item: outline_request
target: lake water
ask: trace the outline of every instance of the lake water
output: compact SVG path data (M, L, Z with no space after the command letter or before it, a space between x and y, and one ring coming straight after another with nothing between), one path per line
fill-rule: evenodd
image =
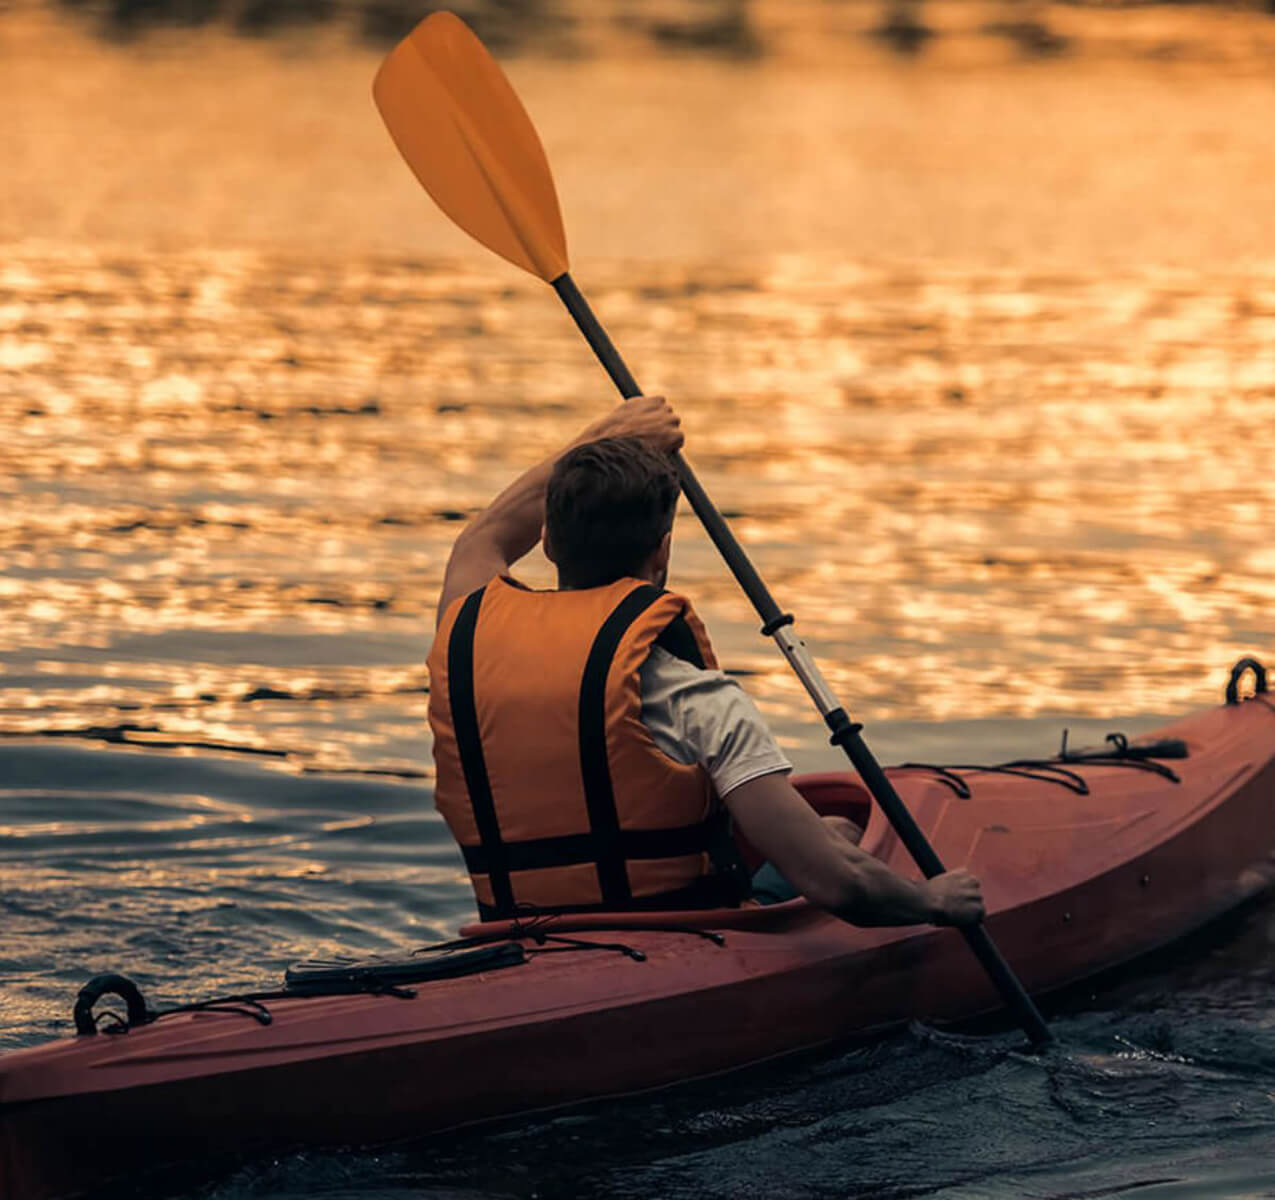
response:
M470 245L424 200L388 143L367 96L378 53L329 30L259 41L170 31L118 46L23 4L0 14L0 100L20 117L0 131L0 797L0 1048L66 1034L74 991L91 973L124 969L159 1003L272 980L287 962L317 950L381 950L445 936L470 914L462 866L431 806L425 661L445 555L463 523L517 472L569 439L614 397L550 291ZM1219 699L1229 665L1244 653L1275 655L1275 174L1275 78L1233 20L1219 18L1213 59L1086 55L1029 63L954 34L929 58L901 61L859 42L744 61L628 55L517 58L510 67L554 162L578 279L645 387L669 394L685 418L688 456L883 759L999 760L1121 730L1132 734ZM1275 1196L1275 909L1266 906L1129 979L1067 1000L1058 1022L1066 1049L1043 1061L1018 1055L1013 1035L938 1037L924 1031L691 1089L394 1154L304 1156L250 1166L164 1194L204 1198L538 1196ZM805 699L687 512L676 530L674 574L802 769L838 766Z

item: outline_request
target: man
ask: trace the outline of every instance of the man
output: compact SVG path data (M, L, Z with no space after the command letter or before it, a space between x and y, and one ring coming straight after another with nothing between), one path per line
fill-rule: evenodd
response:
M738 904L749 892L729 830L731 818L791 891L857 925L975 924L984 914L979 881L962 869L920 883L903 878L856 845L860 831L848 821L820 818L788 781L791 768L751 701L717 666L706 634L686 599L665 590L678 485L669 457L684 442L679 419L661 396L632 399L587 429L564 451L522 475L462 532L447 564L430 667L430 714L438 773L436 801L463 851L483 920L539 911L658 910ZM509 577L508 570L540 540L558 572L558 589L533 592Z

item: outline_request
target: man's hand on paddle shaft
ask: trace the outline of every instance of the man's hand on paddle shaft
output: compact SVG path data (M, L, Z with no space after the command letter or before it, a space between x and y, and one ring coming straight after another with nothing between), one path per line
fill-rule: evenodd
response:
M621 404L606 416L589 426L573 445L617 437L634 437L646 441L655 449L670 454L680 450L685 441L680 419L663 396L654 395L637 397Z
M747 839L792 885L813 903L858 926L924 924L973 925L983 918L984 909L979 881L966 870L955 870L928 880L913 880L896 873L887 864L862 850L844 826L856 829L848 822L837 824L821 819L781 772L757 777L728 792L723 800Z
M664 453L675 453L685 441L678 416L662 396L640 396L626 402L586 428L562 450L521 475L461 532L449 557L438 607L436 625L451 602L505 573L539 541L544 520L545 492L554 464L568 449L610 437L638 437Z
M937 925L969 925L982 920L986 912L979 880L965 869L956 869L930 879L925 885L934 903L934 914L930 920Z

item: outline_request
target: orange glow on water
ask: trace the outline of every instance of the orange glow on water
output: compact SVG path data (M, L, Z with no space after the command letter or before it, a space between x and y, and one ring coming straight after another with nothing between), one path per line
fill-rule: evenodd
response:
M1217 26L1229 71L1192 60L969 61L971 37L951 30L923 70L860 50L853 73L823 61L792 10L762 5L780 56L748 66L681 58L626 63L519 60L510 68L547 140L583 285L641 380L675 399L689 432L688 454L853 709L876 720L1169 712L1213 701L1229 660L1271 647L1275 422L1275 211L1270 79L1235 56L1266 53L1228 18ZM465 243L420 195L377 125L366 94L376 52L322 36L292 52L206 33L195 56L173 37L113 48L69 26L6 14L13 55L0 92L25 119L9 130L0 221L0 490L0 732L99 732L150 745L231 746L299 767L429 774L424 663L446 551L465 520L521 469L567 440L613 397L549 292ZM806 703L707 544L687 518L678 528L674 581L696 597L725 653L790 738ZM1132 41L1170 37L1160 12L1124 26Z

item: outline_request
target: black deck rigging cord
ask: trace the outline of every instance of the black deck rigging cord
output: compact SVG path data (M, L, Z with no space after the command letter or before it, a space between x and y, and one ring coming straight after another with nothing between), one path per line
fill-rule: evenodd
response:
M1179 759L1189 757L1188 745L1179 739L1164 739L1151 743L1131 743L1123 732L1108 733L1105 740L1111 747L1073 751L1068 748L1068 730L1064 729L1059 753L1051 758L1014 760L1001 764L939 764L907 762L894 769L928 770L962 799L969 799L973 793L970 783L960 772L1018 775L1037 782L1054 783L1078 795L1089 795L1089 784L1080 773L1072 768L1076 766L1100 766L1121 767L1152 772L1174 783L1180 783L1180 776L1158 759Z
M405 999L416 998L417 990L403 981L424 982L508 966L519 965L538 955L599 950L619 953L638 963L648 961L645 952L621 942L603 942L552 932L547 927L559 918L556 913L527 913L528 921L516 918L507 932L482 934L416 948L401 960L350 960L347 967L335 963L320 984L310 988L299 980L282 989L239 993L180 1004L160 1010L149 1009L138 986L128 977L114 973L94 977L81 988L73 1013L77 1035L90 1036L100 1032L111 1035L127 1034L130 1030L178 1013L215 1012L248 1016L267 1027L274 1019L265 1002L326 996L363 994ZM441 971L419 966L414 977L410 960L420 955L470 952L489 950L467 970L447 971L445 958ZM698 937L724 947L726 937L717 931L666 924L644 923L611 927L620 932L666 932ZM95 1015L92 1007L105 995L116 995L127 1003L126 1018L110 1009ZM531 949L522 945L522 940L535 943ZM452 961L465 965L462 957Z

